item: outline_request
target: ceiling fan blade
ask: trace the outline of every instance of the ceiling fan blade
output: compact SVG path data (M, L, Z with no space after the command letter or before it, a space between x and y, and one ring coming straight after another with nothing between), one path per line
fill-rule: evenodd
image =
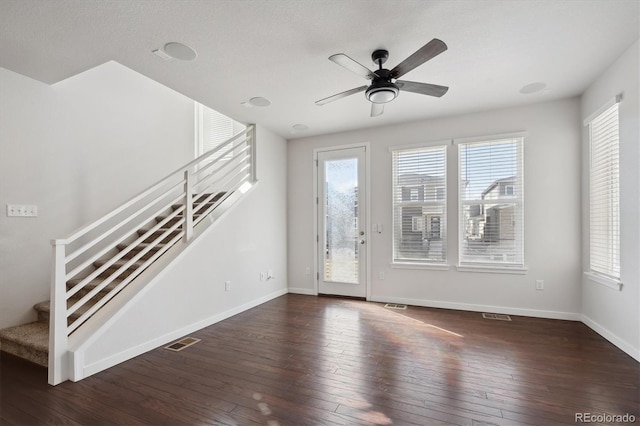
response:
M443 96L448 91L449 87L445 86L408 81L401 80L397 80L395 83L402 91L406 91L421 94L432 96L439 97Z
M375 73L356 61L344 54L340 53L339 54L335 54L329 57L329 61L330 60L343 67L363 77L371 80L376 77L379 77Z
M447 50L447 45L439 39L433 39L391 70L390 75L391 73L392 78L398 78L436 56Z
M371 117L375 117L383 114L384 110L384 104L380 103L372 103L371 112Z
M351 95L364 91L368 86L364 85L356 88L339 93L317 101L314 103L319 106L320 106Z

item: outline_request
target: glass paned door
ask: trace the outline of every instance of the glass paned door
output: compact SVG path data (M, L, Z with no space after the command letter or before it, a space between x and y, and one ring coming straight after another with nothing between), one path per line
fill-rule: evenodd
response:
M318 293L366 297L365 277L366 239L363 207L365 194L365 147L318 152L318 228L319 280Z

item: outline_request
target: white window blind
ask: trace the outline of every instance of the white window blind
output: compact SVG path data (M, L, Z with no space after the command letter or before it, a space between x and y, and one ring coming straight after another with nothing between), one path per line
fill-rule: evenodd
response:
M589 122L590 152L590 220L589 224L590 236L590 268L591 272L615 279L620 279L620 242L619 201L619 127L618 104L617 102Z
M196 137L195 144L195 153L197 157L215 148L232 137L236 133L245 127L232 119L218 112L199 103L195 103L195 133ZM231 152L221 158L226 161L232 157ZM219 157L214 154L213 157Z
M464 266L478 266L524 268L524 234L523 211L524 194L523 173L523 137L509 138L458 143L459 165L459 265Z
M446 149L445 145L420 148L400 149L392 151L393 182L393 258L396 263L441 264L446 263Z

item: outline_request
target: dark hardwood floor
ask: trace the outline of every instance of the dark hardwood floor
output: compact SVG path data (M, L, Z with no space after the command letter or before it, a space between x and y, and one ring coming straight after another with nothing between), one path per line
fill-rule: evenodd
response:
M87 425L178 424L281 425L576 425L576 413L621 415L627 413L640 419L639 363L579 322L513 317L511 322L482 319L479 313L412 307L404 311L385 309L382 304L323 297L286 295L195 333L202 341L177 353L160 348L77 383L67 382L53 388L46 384L46 370L3 353L0 362L0 424L5 425L74 424Z

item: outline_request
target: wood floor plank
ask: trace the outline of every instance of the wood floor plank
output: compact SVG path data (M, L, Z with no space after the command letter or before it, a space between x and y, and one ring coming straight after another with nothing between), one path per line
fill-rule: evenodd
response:
M46 385L46 370L5 354L0 357L0 423L5 424L123 424L183 425L198 424L231 425L438 425L493 426L540 425L557 426L575 424L575 412L630 414L640 419L640 364L579 322L512 316L512 322L483 320L480 313L412 307L403 312L386 309L382 304L327 297L285 295L192 334L202 341L177 353L159 348L77 383L67 382L56 387Z

